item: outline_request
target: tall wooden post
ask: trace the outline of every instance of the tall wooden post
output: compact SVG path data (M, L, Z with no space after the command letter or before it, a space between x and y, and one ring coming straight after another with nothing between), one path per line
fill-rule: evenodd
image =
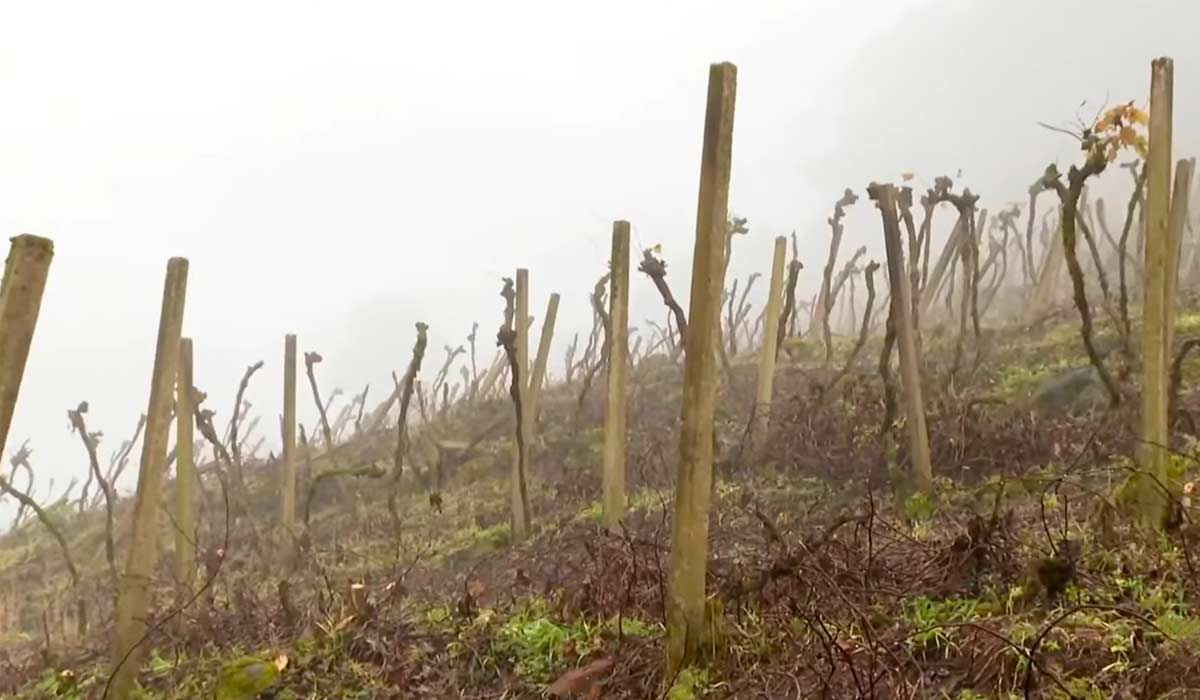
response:
M529 451L528 446L530 435L529 391L528 312L528 269L517 269L516 278L516 306L514 323L519 374L519 393L522 418L520 428L521 439L514 442L513 451L511 487L512 514L512 541L517 542L526 539L531 525L525 468Z
M769 428L771 406L773 398L773 384L777 355L777 344L772 340L777 337L783 292L785 262L787 251L787 239L782 236L775 238L768 296L764 317L764 341L760 350L754 418L751 436L751 444L756 455L762 448Z
M1145 241L1145 295L1143 317L1142 468L1158 479L1142 478L1142 514L1149 525L1162 526L1167 496L1161 492L1159 484L1166 485L1168 432L1167 419L1168 388L1167 373L1169 363L1167 341L1170 336L1168 308L1173 300L1167 298L1170 263L1170 203L1173 110L1173 61L1169 58L1157 58L1152 64L1149 133L1149 151L1147 161L1147 225Z
M296 523L297 464L296 459L296 399L297 363L297 336L289 333L285 337L284 364L284 394L282 440L283 480L281 486L281 523L284 530L290 530Z
M26 234L12 239L0 289L0 452L4 448L13 417L25 366L28 357L53 254L53 242L48 239Z
M702 155L688 323L688 350L685 357L680 448L672 537L670 591L667 601L667 678L674 678L679 670L697 658L705 637L705 588L707 565L707 545L713 457L713 427L718 379L717 350L724 279L724 243L731 167L737 68L731 62L710 65Z
M608 387L605 412L605 434L602 482L603 498L603 518L605 526L611 530L617 530L626 508L626 384L628 357L628 328L630 227L627 221L615 221L613 225L610 261L610 350L608 354Z
M542 327L538 350L532 372L529 391L530 407L531 433L535 431L540 407L540 398L545 380L546 372L560 298L559 293L553 293L550 297Z
M114 670L108 696L114 700L126 700L130 697L136 677L148 648L144 641L147 600L157 566L161 488L167 453L173 385L175 381L186 293L188 262L182 258L171 258L167 267L152 379L134 509L128 557L118 596L115 619L113 653Z
M191 338L180 338L176 380L176 455L174 572L177 585L190 588L195 568L195 543L194 486L196 478L194 459L194 409L192 400L193 378L193 344Z
M872 183L868 189L869 196L876 201L882 215L891 295L892 313L895 320L902 386L904 398L914 485L924 491L932 488L932 468L920 378L919 363L911 313L911 290L905 270L895 191L893 185Z

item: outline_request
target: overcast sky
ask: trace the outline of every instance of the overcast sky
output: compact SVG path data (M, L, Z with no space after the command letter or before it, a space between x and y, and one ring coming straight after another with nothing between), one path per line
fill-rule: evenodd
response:
M1176 58L1176 153L1194 155L1199 49L1191 35L1200 17L1194 2L1038 1L654 2L617 0L599 4L552 2L398 2L8 3L0 16L0 232L49 235L57 248L7 453L30 437L39 478L62 485L87 473L85 451L68 429L66 410L86 398L91 429L103 431L102 460L130 433L146 404L166 259L181 255L192 261L184 332L196 340L196 381L225 421L244 366L266 360L248 393L272 441L280 405L283 335L295 331L302 350L320 351L322 390L356 392L369 382L378 401L409 357L418 319L432 326L426 377L440 366L444 344L462 344L473 320L481 323L480 364L489 361L501 315L500 278L520 266L531 269L531 310L540 320L550 291L564 296L551 371L559 375L570 336L590 325L587 293L605 268L612 220L630 220L636 249L662 243L676 295L686 304L708 63L729 59L739 67L731 210L749 218L750 236L738 238L730 274L767 271L772 237L798 231L810 293L829 238L825 220L840 190L915 169L921 182L956 172L993 207L1018 198L1047 162L1074 159L1070 141L1036 126L1036 120L1060 122L1110 101L1147 100L1150 58L1163 54ZM850 214L845 250L867 243L878 256L878 217L863 200ZM631 320L664 316L652 284L634 272ZM302 390L300 419L312 426L311 397Z

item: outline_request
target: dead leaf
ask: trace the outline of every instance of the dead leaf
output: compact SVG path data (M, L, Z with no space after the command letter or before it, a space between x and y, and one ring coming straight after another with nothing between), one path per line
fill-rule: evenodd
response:
M546 689L546 695L565 698L594 690L596 681L604 674L611 670L615 663L612 657L604 657L594 661L586 666L566 672Z

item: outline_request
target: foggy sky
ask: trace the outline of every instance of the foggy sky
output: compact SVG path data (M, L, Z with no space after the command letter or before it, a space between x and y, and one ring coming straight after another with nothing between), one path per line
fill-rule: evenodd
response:
M731 210L749 218L751 234L737 239L730 274L767 271L772 237L798 231L805 267L803 291L814 291L828 239L825 217L841 190L915 169L921 182L958 170L989 207L1014 200L1051 159L1067 165L1076 156L1069 141L1034 124L1070 119L1082 103L1147 99L1150 59L1162 53L1176 58L1176 154L1193 155L1200 51L1185 34L1200 18L1191 2L1010 2L871 2L611 2L585 7L570 3L213 3L186 7L147 2L12 4L0 17L0 231L51 236L56 254L6 453L30 437L43 496L51 475L59 492L71 476L86 477L86 456L64 413L86 398L91 430L102 430L101 463L131 432L146 403L166 259L178 254L192 261L184 333L195 339L196 379L223 424L245 365L265 359L247 394L273 447L280 404L283 334L297 332L301 349L324 354L318 373L326 396L337 386L352 394L369 382L374 406L409 359L416 320L432 326L424 377L432 378L448 345L463 343L473 321L480 322L480 365L490 361L501 316L500 278L528 266L536 334L550 291L563 295L550 371L558 376L571 334L590 328L587 294L605 268L612 220L631 221L635 250L661 243L675 295L687 305L707 64L728 59L739 66ZM867 242L878 257L878 216L863 200L849 214L845 251ZM633 272L630 321L666 316L652 284ZM300 387L300 420L311 428L315 413L306 387ZM132 488L140 446L121 486Z

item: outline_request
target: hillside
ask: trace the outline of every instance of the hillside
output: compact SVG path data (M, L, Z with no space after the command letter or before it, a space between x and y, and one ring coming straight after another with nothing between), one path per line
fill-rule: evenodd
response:
M1200 614L1196 613L1195 526L1188 520L1156 539L1132 530L1122 498L1135 434L1130 411L1066 414L1037 393L1087 361L1065 319L996 333L980 367L929 405L929 434L939 477L933 494L895 492L882 464L878 431L882 411L872 343L841 387L820 398L821 362L788 360L780 369L770 443L760 459L738 457L754 383L752 367L735 360L721 390L720 443L712 513L709 594L712 630L706 670L689 670L675 680L670 697L1020 697L1027 686L1043 697L1184 697L1200 688ZM664 356L651 356L634 363L630 387L629 514L619 535L599 526L602 391L593 389L580 409L577 384L548 388L531 466L532 538L510 544L507 479L511 461L510 425L468 445L512 410L502 397L458 405L414 431L414 440L442 443L440 490L431 467L406 473L400 534L394 532L379 482L368 477L342 482L361 504L356 515L329 482L317 493L308 540L299 552L267 534L277 503L277 465L264 461L248 467L249 508L226 541L220 491L205 493L200 582L214 576L206 593L161 627L141 679L145 698L211 697L224 667L245 656L288 661L263 698L536 697L574 668L578 697L651 698L662 685L664 566L669 552L674 473L678 461L679 367ZM34 520L0 540L0 690L12 698L99 697L107 672L110 579L103 552L103 512L52 509L80 569L80 583L72 587L57 546ZM390 430L351 436L337 451L365 464L388 462ZM1192 457L1181 453L1173 475L1185 483L1200 474ZM932 340L930 368L949 362L951 343ZM156 588L157 620L173 605L170 585ZM1061 591L1044 591L1045 572L1062 565ZM75 604L86 599L91 624L81 635ZM330 459L316 448L304 458L317 474ZM1181 337L1200 325L1200 313L1180 317ZM816 343L804 342L797 355L820 355ZM1188 382L1183 405L1200 400ZM122 500L115 512L120 523L130 504ZM1079 557L1062 554L1067 540Z

